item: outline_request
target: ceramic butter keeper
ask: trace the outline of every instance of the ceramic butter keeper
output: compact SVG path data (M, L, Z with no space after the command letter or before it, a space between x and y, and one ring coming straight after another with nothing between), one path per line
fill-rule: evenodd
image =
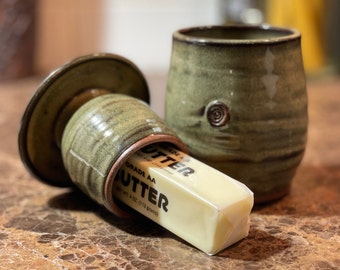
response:
M146 82L142 74L137 67L125 58L110 54L96 54L78 58L56 70L44 81L31 100L24 114L19 135L19 147L21 158L26 166L36 177L49 184L59 186L70 186L75 185L94 200L103 205L111 211L120 216L126 215L116 204L112 194L112 187L115 175L121 165L132 155L144 146L160 142L170 143L182 151L186 151L186 147L176 135L148 106L149 94Z

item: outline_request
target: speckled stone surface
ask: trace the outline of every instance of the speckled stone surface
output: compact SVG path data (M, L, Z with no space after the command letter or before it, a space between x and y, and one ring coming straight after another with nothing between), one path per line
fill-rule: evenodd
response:
M247 238L214 256L210 257L192 247L157 225L144 219L127 220L116 217L77 191L48 186L37 181L28 174L19 159L17 148L17 135L20 118L29 99L36 89L41 80L31 79L8 83L0 83L0 269L177 269L338 269L340 262L340 134L340 79L333 78L308 83L310 125L306 155L294 179L291 194L274 203L255 208L251 216L250 234Z

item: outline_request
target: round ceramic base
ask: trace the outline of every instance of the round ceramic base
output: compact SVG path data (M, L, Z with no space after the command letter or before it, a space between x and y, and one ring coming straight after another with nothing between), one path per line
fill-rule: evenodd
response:
M73 98L85 91L93 89L99 89L104 90L110 93L116 93L129 95L149 103L149 93L147 84L143 75L135 65L123 57L111 54L96 54L77 58L58 69L45 79L31 100L23 116L19 133L19 148L21 159L28 169L39 179L49 184L57 186L73 186L72 182L65 169L63 162L60 148L55 138L57 122L60 115L63 110Z

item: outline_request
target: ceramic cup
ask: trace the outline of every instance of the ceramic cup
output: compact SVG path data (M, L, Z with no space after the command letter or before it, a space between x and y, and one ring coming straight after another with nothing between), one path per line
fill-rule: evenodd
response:
M166 98L166 121L186 144L192 156L245 183L254 192L256 203L265 202L282 197L289 192L292 178L303 157L305 148L308 118L307 113L307 99L305 77L300 44L300 33L294 30L264 26L239 26L217 26L182 29L174 33L173 38L171 62L168 78Z

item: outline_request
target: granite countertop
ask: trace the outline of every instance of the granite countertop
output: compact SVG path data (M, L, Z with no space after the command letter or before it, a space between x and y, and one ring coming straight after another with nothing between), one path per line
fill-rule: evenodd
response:
M132 220L118 218L93 202L78 191L48 186L36 180L25 170L18 156L17 143L17 135L20 119L28 101L40 83L38 79L30 78L12 82L0 83L0 265L0 269L186 269L339 269L340 265L340 98L340 78L328 78L308 83L309 105L309 115L310 119L308 144L304 159L293 181L291 193L279 201L253 209L251 216L250 235L245 239L214 256L208 256L184 242L158 225L144 219Z

